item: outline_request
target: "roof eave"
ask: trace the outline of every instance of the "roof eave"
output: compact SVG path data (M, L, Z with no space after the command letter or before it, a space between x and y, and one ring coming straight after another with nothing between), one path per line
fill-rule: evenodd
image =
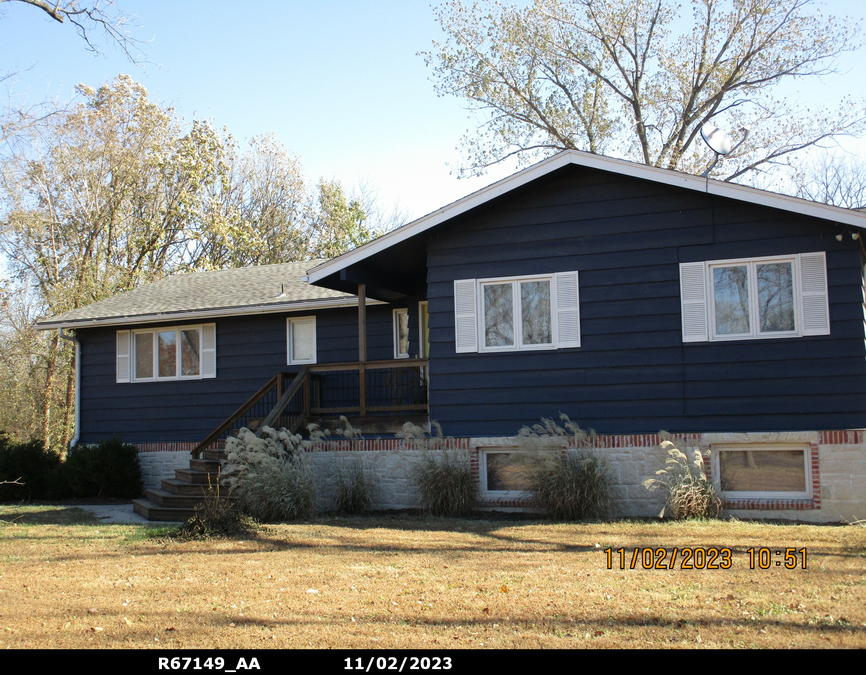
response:
M65 328L76 329L96 327L173 322L197 319L208 319L229 316L240 316L275 313L286 313L348 307L356 307L359 301L356 297L339 298L241 307L218 308L188 311L168 312L60 321L43 321L36 324L37 330L51 330ZM366 305L384 304L378 300L366 299Z

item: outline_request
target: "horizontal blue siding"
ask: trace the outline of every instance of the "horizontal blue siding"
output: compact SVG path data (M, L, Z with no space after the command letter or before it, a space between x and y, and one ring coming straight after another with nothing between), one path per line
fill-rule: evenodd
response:
M579 167L564 176L463 221L427 241L431 355L431 413L449 436L513 436L521 427L565 412L577 423L607 433L800 430L866 427L866 368L860 242L834 240L841 228L823 221ZM819 251L827 251L831 336L682 344L678 263ZM577 349L489 354L455 354L453 280L538 274L579 270L582 347Z
M116 383L115 346L116 328L80 329L78 335L81 345L81 443L91 443L115 436L132 443L200 441L278 372L298 372L299 366L287 366L286 320L288 316L316 316L317 363L354 362L358 360L358 313L356 308L323 310L301 314L270 314L216 319L217 351L217 377L212 379L159 382ZM392 306L375 305L367 308L368 330L368 360L393 359ZM417 353L417 320L415 318L412 348ZM146 326L128 326L133 329Z

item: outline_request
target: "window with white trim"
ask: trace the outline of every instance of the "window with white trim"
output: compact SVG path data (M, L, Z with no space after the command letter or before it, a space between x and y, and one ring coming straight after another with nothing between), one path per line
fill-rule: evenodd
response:
M117 331L116 341L117 347L116 382L143 382L211 378L216 377L216 351L215 324L200 325Z
M722 496L728 499L807 499L812 497L811 453L809 444L741 444L737 445L713 445L713 474L716 487Z
M454 282L455 304L455 336L457 352L489 352L527 350L545 350L580 346L580 328L578 282L578 273L574 271L545 275L458 280Z
M510 449L485 449L480 451L480 486L482 493L489 497L512 498L525 496L532 488L531 475L532 471L531 462L532 454Z
M305 317L287 318L287 341L288 365L303 365L316 363L316 316Z
M407 308L398 308L393 310L393 325L394 359L409 358L409 317Z
M829 334L829 309L825 252L781 256L722 260L680 264L682 323L684 342L779 338Z

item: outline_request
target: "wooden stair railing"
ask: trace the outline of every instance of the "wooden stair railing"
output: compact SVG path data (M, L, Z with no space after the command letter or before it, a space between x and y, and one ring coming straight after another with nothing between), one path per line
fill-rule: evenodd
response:
M292 434L296 433L308 416L309 408L309 390L308 367L303 367L293 381L291 385L282 395L276 404L255 432L256 437L260 438L265 427L272 427L275 421L281 418L284 412L295 400L297 396L302 396L301 407L295 418L289 425L284 425Z
M191 452L192 457L197 459L203 451L208 448L216 441L250 410L271 392L276 388L278 392L281 392L286 375L278 372L275 376L268 380L266 384L247 401L243 404L198 445Z

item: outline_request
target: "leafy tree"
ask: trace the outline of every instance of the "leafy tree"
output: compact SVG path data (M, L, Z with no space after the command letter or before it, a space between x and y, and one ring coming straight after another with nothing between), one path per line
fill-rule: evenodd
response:
M381 234L371 229L367 224L368 215L364 207L358 199L347 198L339 181L322 179L318 184L316 201L311 209L310 218L311 240L310 252L312 258L320 259L331 258L353 249Z
M714 171L714 175L730 180L788 161L793 153L836 137L864 131L864 106L847 99L838 109L809 110L795 104L779 90L782 84L832 73L836 56L859 47L859 25L812 12L813 0L691 0L691 21L682 21L674 0L538 0L525 10L487 0L468 7L453 0L438 8L438 18L448 39L424 54L435 75L438 94L464 97L485 119L478 132L464 138L469 170L478 172L516 154L524 162L554 151L571 148L625 157L651 165L694 173L702 172L711 154L698 139L701 127L711 119L743 141Z
M40 119L19 134L19 142L0 159L0 254L5 255L12 280L0 288L0 427L20 441L39 435L49 447L64 447L71 435L74 392L74 368L72 348L57 335L35 332L34 321L89 304L172 273L304 260L337 255L372 238L377 229L368 223L368 213L377 212L374 200L347 196L338 180L322 181L313 189L306 189L300 164L273 136L255 137L241 154L231 136L198 119L185 128L172 111L150 101L144 88L125 75L96 89L79 86L80 103Z
M145 89L124 75L112 83L96 89L78 87L85 100L69 111L47 116L27 130L27 143L23 143L0 164L0 251L6 255L8 269L19 282L19 298L23 287L33 288L26 314L32 319L78 308L187 266L189 243L197 234L192 225L205 221L208 189L225 175L222 140L208 124L196 121L185 135L171 113L148 101ZM19 349L30 349L28 373L43 382L37 407L41 412L43 437L48 445L68 437L74 377L71 350L56 334L33 336L26 322L21 322L9 338ZM62 431L52 424L52 409L63 408Z
M223 181L210 194L207 215L190 257L190 269L213 269L278 263L308 259L309 238L305 220L308 198L301 165L273 135L269 134L252 138L245 153L239 154L231 137L225 140L227 172Z

